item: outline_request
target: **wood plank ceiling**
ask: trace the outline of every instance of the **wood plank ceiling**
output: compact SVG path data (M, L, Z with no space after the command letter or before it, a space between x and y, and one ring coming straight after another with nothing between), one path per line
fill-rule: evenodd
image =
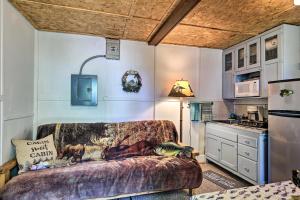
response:
M181 0L9 0L31 23L37 30L94 35L122 39L126 39L144 41L149 41L152 35L165 20ZM283 23L300 25L300 7L293 6L293 0L202 0L164 39L162 43L224 49Z

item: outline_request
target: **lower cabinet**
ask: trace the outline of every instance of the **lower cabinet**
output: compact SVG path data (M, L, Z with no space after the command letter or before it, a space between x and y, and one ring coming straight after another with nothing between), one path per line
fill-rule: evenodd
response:
M241 156L238 156L238 172L251 179L255 181L257 181L257 162L252 161Z
M217 164L253 184L266 184L268 179L267 172L267 134L262 132L263 133L254 132L247 130L243 129L239 129L235 127L232 128L228 126L217 123L207 123L206 128L206 158L211 161Z
M210 157L216 161L221 163L227 167L228 167L234 170L237 170L237 144L231 141L224 139L218 137L207 133L206 138L206 156Z
M226 166L234 170L237 170L237 143L228 140L222 139L221 138L220 145L220 163L221 163Z
M206 155L215 160L218 161L220 160L220 141L218 137L211 135L208 134L206 137Z

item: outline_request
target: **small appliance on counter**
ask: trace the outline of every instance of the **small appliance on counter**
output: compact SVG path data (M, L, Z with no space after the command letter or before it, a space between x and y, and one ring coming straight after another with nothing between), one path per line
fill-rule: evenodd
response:
M258 121L259 121L258 107L256 106L247 106L247 110L248 118L249 120Z

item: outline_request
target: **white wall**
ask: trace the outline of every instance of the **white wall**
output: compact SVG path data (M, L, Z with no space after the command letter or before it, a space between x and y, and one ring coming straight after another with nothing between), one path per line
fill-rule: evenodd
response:
M56 122L65 122L122 121L150 119L163 119L172 120L179 131L179 99L166 97L175 80L183 78L189 80L196 96L194 100L222 102L221 92L222 66L222 51L214 49L201 49L194 47L190 47L171 45L148 46L147 43L121 40L121 57L119 61L100 58L92 61L86 65L83 71L84 74L98 74L98 107L92 107L70 106L70 76L79 72L81 63L88 57L99 54L105 54L105 39L98 37L38 31L36 38L36 58L35 77L36 83L35 94L35 125ZM203 143L204 131L201 123L191 122L187 101L184 102L183 140L186 144L190 144L203 153L204 149ZM122 91L121 78L125 71L131 69L138 70L143 80L143 85L139 93L127 93ZM226 109L217 103L217 107L226 113Z
M14 157L14 152L11 143L11 138L32 138L32 132L33 111L34 63L34 36L35 32L33 28L21 14L6 0L2 0L1 4L1 82L1 134L0 163L6 162Z
M155 50L155 86L156 90L155 94L156 102L155 113L156 119L168 119L173 121L179 132L179 120L180 104L178 98L167 98L168 95L175 81L182 78L189 81L195 96L199 96L198 90L199 68L199 48L174 45L158 45ZM185 99L184 103L183 118L183 142L189 145L190 141L190 120L189 109L187 109L187 102Z
M199 76L199 99L202 101L223 101L222 96L222 71L220 68L222 65L222 55L222 51L218 49L214 49L200 48L199 51L200 56L199 57L200 65Z
M39 31L36 40L37 54L36 67L37 90L36 101L37 100L35 122L37 125L46 123L57 122L64 122L119 121L140 120L153 119L154 109L154 47L142 42L128 41L122 40L120 44L121 53L120 60L108 60L103 58L99 58L91 61L84 67L83 74L94 74L98 75L98 106L94 107L71 106L70 102L71 74L78 74L82 62L89 57L100 54L105 54L105 39L98 37L46 32ZM143 85L139 93L127 93L122 90L121 78L125 72L130 69L137 70L141 76Z
M233 112L233 106L227 102L224 102L222 96L222 68L221 70L222 62L222 51L218 49L199 48L199 53L200 66L199 75L199 101L213 101L213 119L228 119L228 112Z
M156 90L155 95L156 100L155 113L156 119L168 119L174 122L178 131L180 124L179 116L180 108L180 103L178 98L166 98L171 88L175 81L182 78L189 81L196 98L190 98L184 99L183 120L183 143L193 146L196 149L203 155L204 153L204 127L201 122L190 122L190 111L188 107L189 101L214 101L214 114L214 118L221 118L228 112L226 107L222 100L222 50L181 46L173 45L158 45L155 50L155 86ZM201 156L197 159L204 160Z

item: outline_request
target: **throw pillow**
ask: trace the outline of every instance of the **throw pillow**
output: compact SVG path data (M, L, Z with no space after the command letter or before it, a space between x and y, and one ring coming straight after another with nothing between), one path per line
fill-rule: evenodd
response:
M57 153L53 140L53 135L50 135L46 137L38 140L33 141L29 140L21 140L13 139L12 142L15 145L16 149L16 154L17 160L19 167L19 174L30 170L32 166L42 161L47 161L56 159L57 155Z
M168 156L186 157L191 158L191 153L192 155L193 148L189 146L181 146L175 143L171 142L167 142L159 145L155 148L155 152L157 155Z

